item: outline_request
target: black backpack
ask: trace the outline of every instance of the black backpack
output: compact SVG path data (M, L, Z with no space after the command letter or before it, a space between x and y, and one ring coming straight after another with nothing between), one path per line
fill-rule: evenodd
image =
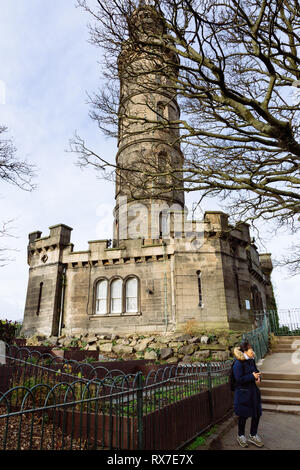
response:
M234 391L236 387L236 382L233 371L233 367L236 361L236 359L235 358L232 362L229 376L229 380L231 391ZM243 370L244 368L244 363L242 362Z

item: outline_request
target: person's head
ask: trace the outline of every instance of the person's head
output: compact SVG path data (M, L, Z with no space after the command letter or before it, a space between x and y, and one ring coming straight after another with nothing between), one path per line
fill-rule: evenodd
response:
M254 356L254 352L251 344L248 341L244 341L240 344L240 348L241 352L245 353L249 358L253 358Z

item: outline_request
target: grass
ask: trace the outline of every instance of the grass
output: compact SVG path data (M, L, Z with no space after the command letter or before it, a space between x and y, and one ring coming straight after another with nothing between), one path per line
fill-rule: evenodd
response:
M199 436L186 447L185 450L195 450L201 446L203 446L206 444L208 437L215 433L218 427L219 426L215 425L208 430L204 433Z

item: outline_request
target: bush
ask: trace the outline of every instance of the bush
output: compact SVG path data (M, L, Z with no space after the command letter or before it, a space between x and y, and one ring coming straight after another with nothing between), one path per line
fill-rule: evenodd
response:
M16 336L20 326L18 322L13 322L10 320L0 320L0 340L1 340L9 344L11 344Z

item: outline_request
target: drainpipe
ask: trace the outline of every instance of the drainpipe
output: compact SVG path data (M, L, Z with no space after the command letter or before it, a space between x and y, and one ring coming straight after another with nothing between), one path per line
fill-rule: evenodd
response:
M164 262L165 266L164 279L164 309L165 327L166 327L165 332L167 332L168 326L167 304L167 265L166 246L166 242L164 241L162 242L164 249Z
M59 323L58 336L61 336L62 324L63 320L64 308L65 290L66 282L66 267L63 267L62 276L62 284L61 301L60 312Z

